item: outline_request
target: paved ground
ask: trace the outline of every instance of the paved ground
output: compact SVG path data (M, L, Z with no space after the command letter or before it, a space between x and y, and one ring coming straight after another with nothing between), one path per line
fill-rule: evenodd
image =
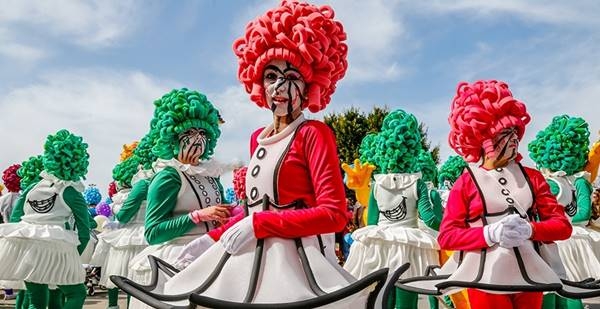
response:
M99 290L96 295L92 296L88 296L85 303L84 308L89 309L103 309L107 308L107 296L105 291ZM584 302L585 309L600 309L600 297L596 298L588 299ZM14 301L8 301L0 300L0 308L14 308ZM429 309L429 305L425 297L420 297L419 302L419 309ZM119 303L120 308L126 308L126 297L120 294Z

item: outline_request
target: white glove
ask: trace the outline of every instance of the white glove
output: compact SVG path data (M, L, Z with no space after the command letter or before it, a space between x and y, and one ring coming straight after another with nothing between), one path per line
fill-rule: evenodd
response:
M252 241L256 239L253 226L253 216L251 215L244 218L232 226L225 232L221 235L220 241L223 246L228 253L235 255L245 245Z
M511 214L497 222L484 226L484 237L488 245L491 246L498 244L503 247L508 248L517 247L523 244L528 239L531 237L532 231L531 226L528 221L522 218L517 214Z
M107 221L102 225L102 229L105 230L112 230L119 229L121 226L120 222L116 221Z
M195 260L207 250L211 246L216 242L207 234L205 234L198 238L197 238L184 246L182 250L178 256L173 266L181 270L185 268Z

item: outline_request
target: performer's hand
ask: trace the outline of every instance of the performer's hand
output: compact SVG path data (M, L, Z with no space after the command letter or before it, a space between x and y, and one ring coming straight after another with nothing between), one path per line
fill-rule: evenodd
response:
M517 238L518 231L515 230L515 224L513 224L513 221L517 222L515 217L520 218L518 214L512 214L503 218L499 221L486 225L483 230L485 240L489 246L494 246L492 245L499 244L503 246L503 247L515 244L515 242L511 242L512 240Z
M207 250L211 246L216 242L207 234L205 234L198 238L197 238L186 245L184 247L178 256L173 266L181 270L185 268L195 260Z
M240 249L253 240L256 240L253 224L253 216L251 215L244 218L232 226L226 231L221 235L220 241L224 247L227 252L233 255L239 252Z
M504 228L500 241L500 246L508 248L516 247L521 245L527 240L531 238L532 232L532 227L529 221L526 220L517 215L513 216L512 215L507 217L503 224Z
M194 223L199 224L203 222L212 221L217 221L223 223L227 221L231 215L230 211L230 207L226 205L215 205L217 206L212 206L205 208L192 211L189 215Z

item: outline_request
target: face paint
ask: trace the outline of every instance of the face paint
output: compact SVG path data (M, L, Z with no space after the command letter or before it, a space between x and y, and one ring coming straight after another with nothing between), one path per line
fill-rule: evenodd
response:
M206 132L202 129L193 128L184 132L179 135L179 147L178 160L184 164L188 164L197 165L200 159L206 148L207 140Z
M495 161L499 163L505 163L515 159L518 154L518 145L519 141L517 132L515 128L508 128L503 130L495 136L493 140L494 146L494 153L493 153Z
M301 74L299 73L298 69L289 63L282 60L273 60L267 64L263 76L263 84L265 91L265 95L266 101L269 107L276 116L281 116L292 115L294 111L299 110L302 104L302 98L305 91L306 85Z

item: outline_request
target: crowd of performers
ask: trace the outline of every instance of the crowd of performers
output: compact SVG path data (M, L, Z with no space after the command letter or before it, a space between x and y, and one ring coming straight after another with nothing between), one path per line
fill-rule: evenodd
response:
M82 308L86 297L86 264L101 268L99 283L108 289L108 308L117 308L120 290L126 293L128 308L262 308L417 308L418 294L429 295L430 308L583 308L581 299L600 296L600 190L592 187L600 161L600 142L590 146L590 131L584 119L567 115L557 116L526 146L536 169L521 165L520 141L531 118L524 103L514 97L507 84L493 79L459 84L450 105L448 145L459 155L449 157L439 169L424 144L417 118L405 110L394 110L386 116L379 131L364 136L357 158L351 165L338 161L334 132L324 123L304 117L306 112L323 111L348 67L346 33L331 8L288 0L248 23L245 34L232 44L238 63L238 77L254 104L272 114L273 121L250 134L248 166L220 162L213 157L223 121L215 105L202 93L184 88L175 89L156 100L148 132L137 142L123 146L120 163L115 165L108 199L103 200L97 187L84 187L89 157L83 138L63 129L48 136L42 153L5 169L2 176L5 189L0 199L0 284L6 299L16 298L16 308ZM233 189L221 182L220 175L234 171ZM345 187L355 191L348 199Z

